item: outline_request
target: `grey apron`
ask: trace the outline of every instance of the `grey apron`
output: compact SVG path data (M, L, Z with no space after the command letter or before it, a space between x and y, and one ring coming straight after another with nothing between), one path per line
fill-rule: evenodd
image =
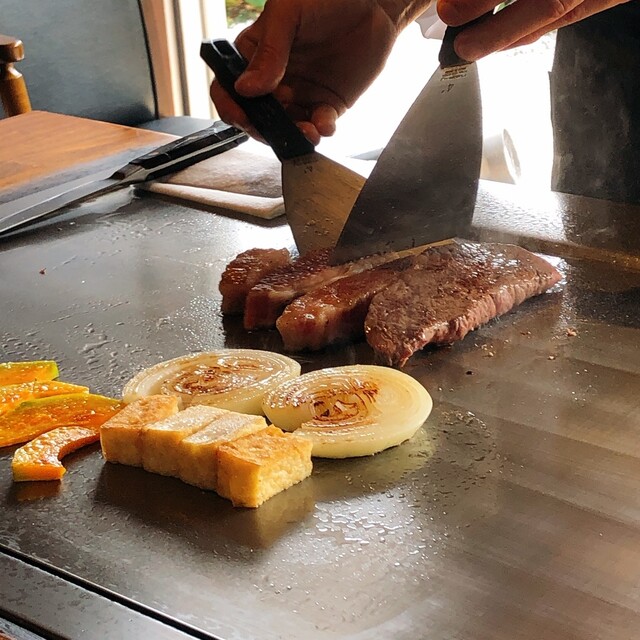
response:
M608 10L558 31L554 63L551 78L551 97L554 144L553 188L557 191L628 203L640 203L640 2L635 0Z

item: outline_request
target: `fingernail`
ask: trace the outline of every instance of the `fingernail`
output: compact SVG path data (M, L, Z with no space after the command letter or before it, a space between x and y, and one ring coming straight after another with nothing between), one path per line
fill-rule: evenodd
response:
M335 122L331 121L323 121L316 126L318 130L321 135L326 137L334 135L336 130L336 126Z

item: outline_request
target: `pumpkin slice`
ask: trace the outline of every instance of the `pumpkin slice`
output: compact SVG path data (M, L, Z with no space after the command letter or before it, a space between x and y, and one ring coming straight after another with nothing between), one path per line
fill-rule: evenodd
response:
M52 361L26 361L24 362L10 362L0 363L0 385L4 385L17 384L25 382L36 382L52 380L58 376L59 372L56 362Z
M62 426L42 434L15 451L12 461L12 469L14 481L60 480L66 471L60 460L66 455L82 447L95 442L99 439L99 427Z
M55 381L47 381L45 382L29 382L0 386L0 416L15 408L20 404L25 401L57 395L77 393L88 393L90 388L65 382Z
M21 403L17 408L0 417L0 447L23 443L57 427L71 424L79 426L98 427L124 407L124 403L118 400L94 394L70 394L38 399Z

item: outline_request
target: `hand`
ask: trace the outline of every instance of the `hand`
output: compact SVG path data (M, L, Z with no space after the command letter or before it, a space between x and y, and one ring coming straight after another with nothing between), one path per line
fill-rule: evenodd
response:
M400 30L427 5L431 0L268 0L262 13L253 25L244 30L236 40L236 46L249 61L248 68L237 81L235 87L239 94L249 97L273 93L309 139L316 145L322 137L334 134L336 119L350 107L381 71ZM222 119L247 131L255 137L260 138L242 111L215 80L211 87L211 96Z
M467 60L474 61L496 51L531 43L546 33L581 20L597 13L628 1L629 0L517 0L516 2L461 33L456 39L455 48L458 55ZM475 19L494 8L496 4L495 0L437 0L438 12L442 20L449 25L458 26Z

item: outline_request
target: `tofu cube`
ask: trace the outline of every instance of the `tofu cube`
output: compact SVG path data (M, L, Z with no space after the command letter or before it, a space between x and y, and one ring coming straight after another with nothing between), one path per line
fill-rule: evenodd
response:
M152 395L137 400L129 404L100 427L100 438L103 456L108 461L134 466L142 466L142 430L148 424L161 420L178 413L180 406L179 397L163 395Z
M162 421L149 425L143 429L141 438L142 466L147 471L164 475L178 477L180 452L178 446L183 439L205 427L216 419L224 410L202 405L189 406L183 411Z
M285 433L278 428L270 426L261 431L220 446L218 450L218 464L217 493L231 500L234 506L257 507L269 498L299 482L310 475L312 470L311 453L312 443L289 433Z
M244 436L266 429L267 425L264 417L226 411L206 427L183 439L178 445L179 469L178 475L183 481L201 488L215 491L217 487L217 452L220 446Z

